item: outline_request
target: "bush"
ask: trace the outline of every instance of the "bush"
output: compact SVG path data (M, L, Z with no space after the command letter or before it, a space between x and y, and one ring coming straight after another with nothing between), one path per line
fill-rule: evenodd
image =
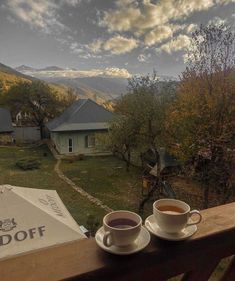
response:
M89 237L94 237L97 230L100 225L100 222L92 215L88 215L86 223L87 225L87 227L89 231Z
M63 157L64 160L70 162L68 163L73 163L77 161L80 161L85 159L85 155L83 154L77 154L79 155L75 155L67 156Z
M78 156L78 160L84 160L85 159L85 155L83 154L79 154Z
M21 159L16 162L16 166L23 170L30 170L39 169L41 164L42 163L38 160L34 158L24 158L22 159Z

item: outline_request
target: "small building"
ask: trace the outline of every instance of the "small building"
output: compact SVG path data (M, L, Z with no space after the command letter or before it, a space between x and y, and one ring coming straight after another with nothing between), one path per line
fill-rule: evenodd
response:
M14 126L14 138L16 143L33 143L41 140L40 131L40 127L36 126Z
M80 99L74 103L68 108L64 112L63 114L49 122L46 125L50 133L50 137L54 144L57 151L61 154L77 154L92 155L101 153L97 146L97 142L95 136L98 133L104 133L108 131L109 123L113 118L113 113L109 111L102 106L89 99Z
M11 115L9 110L8 109L0 108L0 144L5 144L12 143L13 141L13 134L14 128L13 130Z

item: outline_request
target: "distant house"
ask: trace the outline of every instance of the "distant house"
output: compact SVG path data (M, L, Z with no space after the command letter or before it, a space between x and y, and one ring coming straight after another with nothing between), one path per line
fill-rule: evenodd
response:
M71 105L63 114L46 124L46 126L50 133L51 140L53 141L56 148L60 154L80 154L89 155L99 153L96 143L95 136L96 133L107 132L109 125L109 121L111 121L113 117L113 113L112 113L100 105L89 99L80 99Z
M12 125L12 121L11 116L9 110L2 108L0 108L0 143L4 144L11 143L12 143L13 139L13 135L12 135L14 130Z

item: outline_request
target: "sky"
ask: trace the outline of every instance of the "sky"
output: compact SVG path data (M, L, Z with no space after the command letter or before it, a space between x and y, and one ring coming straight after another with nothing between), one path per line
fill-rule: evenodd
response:
M164 75L177 77L185 68L185 54L190 42L190 37L193 31L201 24L206 25L212 22L216 24L223 22L234 26L235 18L235 0L136 0L0 0L0 62L13 67L24 65L39 68L53 65L65 68L73 68L83 71L88 71L96 73L100 71L105 71L119 77L129 77L135 74L145 74L150 73L155 69L159 75Z

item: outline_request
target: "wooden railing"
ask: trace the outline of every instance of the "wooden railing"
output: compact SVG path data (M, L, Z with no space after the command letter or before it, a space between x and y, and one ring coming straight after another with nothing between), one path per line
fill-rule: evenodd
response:
M151 243L142 252L128 256L116 256L106 253L98 247L93 239L86 239L68 244L47 249L6 260L0 261L0 281L17 281L38 280L42 281L65 280L75 280L79 281L94 280L110 281L114 280L133 281L143 281L166 280L171 277L185 273L181 280L200 281L207 280L215 268L222 258L235 255L235 203L231 203L202 211L203 220L198 227L198 232L192 237L186 241L178 242L170 242L161 240L152 236ZM226 281L230 280L235 281L235 259L233 258L231 263L221 280Z

